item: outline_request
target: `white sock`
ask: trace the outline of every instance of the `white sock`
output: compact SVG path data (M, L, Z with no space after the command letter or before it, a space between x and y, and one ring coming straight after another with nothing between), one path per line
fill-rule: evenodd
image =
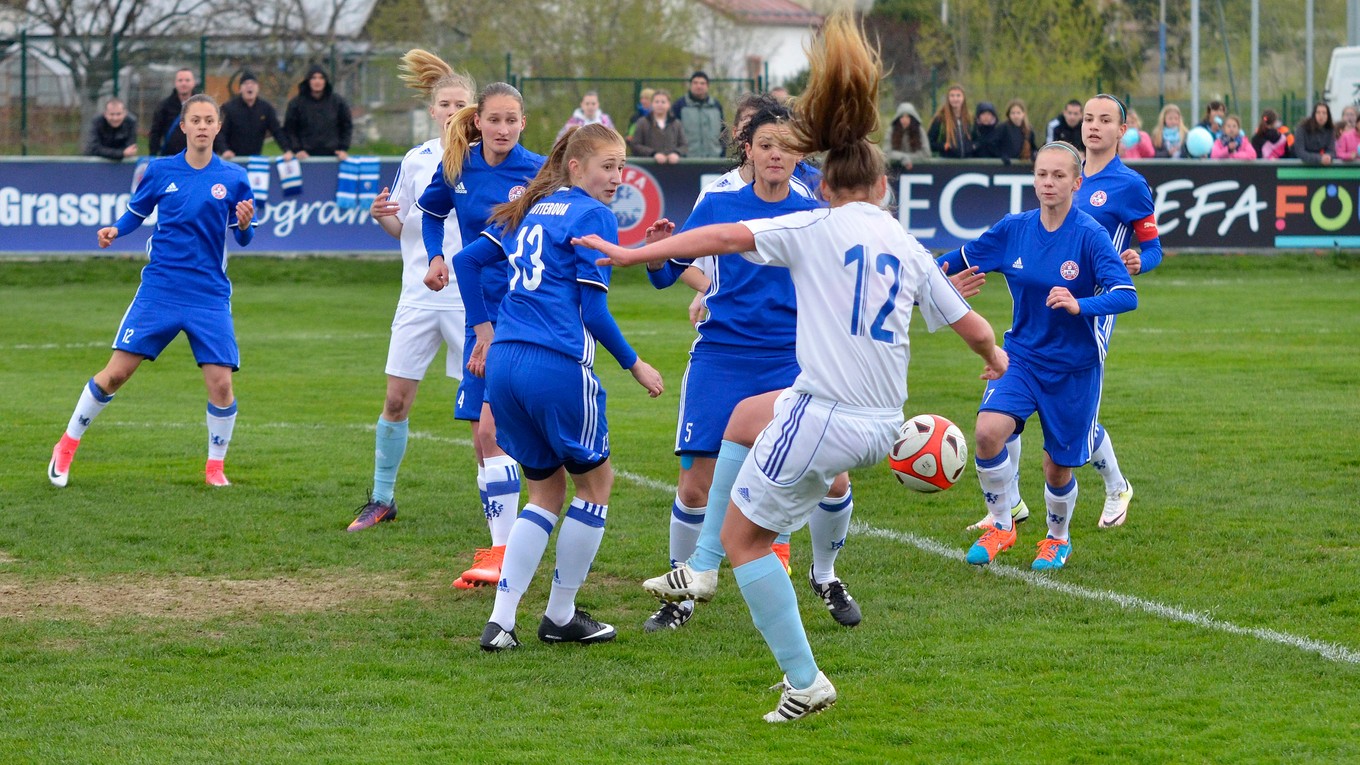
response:
M1056 539L1066 541L1070 540L1069 528L1072 514L1076 505L1078 494L1075 476L1065 487L1055 488L1045 484L1045 498L1047 509L1048 534Z
M1007 440L1006 449L1010 456L1010 462L1015 473L1008 486L1008 494L1007 501L1012 509L1021 503L1020 487L1020 473L1021 465L1020 460L1022 452L1021 434L1015 433Z
M478 463L477 468L477 485L481 507L485 518L487 509L487 500L488 500L486 488L485 468L482 464Z
M497 593L490 620L507 630L514 629L518 604L529 584L540 562L557 519L556 515L534 505L527 505L512 526L502 567L502 578L497 587Z
M511 534L519 504L521 485L520 469L513 458L506 455L485 458L484 463L484 471L488 497L487 501L486 514L493 546L506 545Z
M567 511L556 545L556 566L545 616L560 627L571 620L575 612L575 596L584 582L597 553L603 536L608 506L588 503L578 497L573 499Z
M848 490L845 495L837 498L826 496L812 512L808 525L812 540L812 576L817 583L824 584L837 578L834 566L836 559L846 540L853 510L853 495Z
M208 401L206 419L208 434L208 460L224 460L231 440L237 413L237 403L234 399L228 407L217 407Z
M83 435L94 419L113 398L113 394L106 394L91 378L83 388L77 405L68 423L66 430L66 436L78 441Z
M673 502L669 531L669 549L670 565L674 567L683 562L687 561L696 549L698 538L704 522L706 506L695 508L684 505L677 494Z
M996 527L1005 530L1012 529L1012 520L1008 495L1008 487L1014 476L1014 470L1011 464L1007 448L1003 446L1001 452L993 458L985 460L975 456L975 465L979 482L990 517Z
M1108 432L1102 426L1098 426L1100 430L1100 439L1092 455L1091 464L1104 480L1106 494L1116 494L1126 490L1127 482L1120 469Z

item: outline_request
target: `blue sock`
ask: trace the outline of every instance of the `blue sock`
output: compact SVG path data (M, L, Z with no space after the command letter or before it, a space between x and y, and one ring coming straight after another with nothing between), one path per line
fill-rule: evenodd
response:
M807 688L815 682L819 670L813 657L801 619L791 579L776 556L771 553L758 559L734 568L733 573L750 610L754 624L761 633L793 688Z
M372 500L390 505L393 500L398 469L403 458L408 436L408 419L395 423L389 422L380 417L377 423L375 441L375 462Z
M733 485L743 462L750 448L723 439L716 462L703 524L695 551L690 557L688 563L693 570L700 571L717 570L725 553L720 542L720 535Z
M772 544L786 544L786 545L790 543L791 535L787 532L781 532L775 539Z

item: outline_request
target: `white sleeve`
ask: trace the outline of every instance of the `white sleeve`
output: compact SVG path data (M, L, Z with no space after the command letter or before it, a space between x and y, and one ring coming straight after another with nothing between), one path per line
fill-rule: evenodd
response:
M917 297L920 313L928 329L932 333L943 327L951 325L964 317L972 309L941 270L927 255L922 253L929 263L926 270L926 277L923 281L920 292Z

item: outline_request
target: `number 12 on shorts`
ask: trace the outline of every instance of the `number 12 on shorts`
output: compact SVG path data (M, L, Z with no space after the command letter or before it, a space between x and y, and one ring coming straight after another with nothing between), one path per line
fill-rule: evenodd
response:
M889 253L879 253L874 259L873 267L876 272L891 275L892 281L885 302L879 307L875 317L867 332L870 339L891 344L895 341L895 335L892 331L884 329L883 325L894 309L896 298L900 289L899 277L901 264L897 257ZM866 332L864 326L866 291L870 265L866 248L862 245L857 245L845 252L845 266L856 268L856 282L849 333L854 336L864 336Z

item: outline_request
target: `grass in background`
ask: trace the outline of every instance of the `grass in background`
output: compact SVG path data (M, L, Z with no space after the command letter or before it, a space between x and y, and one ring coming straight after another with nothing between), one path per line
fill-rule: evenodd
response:
M236 379L240 410L224 491L202 486L205 391L182 338L128 384L87 433L66 490L49 487L43 468L85 380L107 360L107 345L137 282L138 262L101 260L0 264L0 715L0 761L11 762L745 762L840 760L851 762L1336 762L1360 760L1360 666L1277 643L1198 627L993 576L895 539L928 539L962 553L982 507L971 470L953 491L927 496L904 491L883 467L855 474L857 528L837 566L866 612L860 628L838 628L806 588L807 536L794 536L794 579L815 654L842 694L832 711L787 727L759 721L778 698L762 690L780 677L726 569L718 596L679 634L643 635L639 626L655 606L638 584L665 569L675 407L691 332L683 317L688 294L653 291L637 271L618 273L610 304L635 348L667 376L668 393L653 401L602 353L617 479L605 544L578 602L620 630L612 645L546 647L533 639L547 592L552 549L520 610L521 650L485 656L475 646L493 595L448 588L487 535L478 508L467 425L450 420L454 386L434 364L410 417L413 434L398 482L399 520L356 535L343 532L371 483L373 434L384 391L383 365L401 269L398 262L240 259L232 264L243 369ZM1360 648L1360 554L1349 512L1360 492L1360 403L1353 338L1360 332L1360 274L1346 258L1174 258L1138 282L1142 308L1118 321L1101 412L1136 494L1125 528L1097 531L1101 481L1082 468L1070 566L1048 579L1199 612L1225 622ZM907 411L944 414L971 434L981 365L950 332L927 335L917 322ZM1027 435L1022 490L1032 507L1042 506L1039 428ZM973 303L1001 329L1009 323L1009 297L998 279ZM1036 516L1001 563L1027 568L1043 523Z

